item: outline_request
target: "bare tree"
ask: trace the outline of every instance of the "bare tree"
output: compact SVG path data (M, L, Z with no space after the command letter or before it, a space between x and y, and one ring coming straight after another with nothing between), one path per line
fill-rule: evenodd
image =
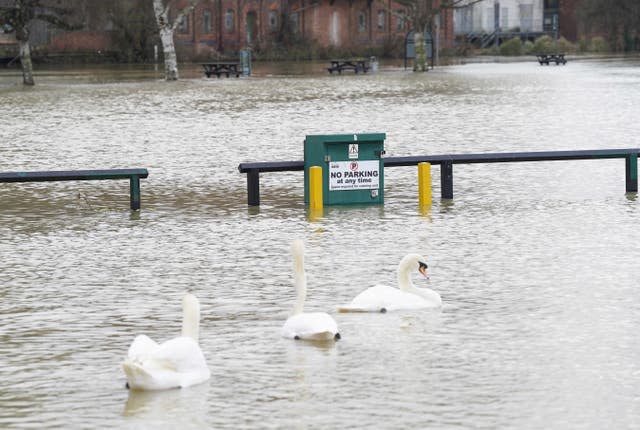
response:
M414 32L414 44L416 51L416 55L414 71L427 71L426 53L424 47L424 33L434 31L434 25L435 17L442 14L447 10L461 9L484 0L396 0L396 2L406 8L407 15L412 24Z
M16 0L9 3L4 1L0 7L0 26L8 26L15 32L15 36L19 46L19 54L22 68L24 85L34 85L35 83L33 76L33 66L31 56L31 47L29 42L30 30L30 23L35 20L40 20L48 22L53 25L60 28L71 30L80 27L71 23L68 19L74 9L59 7L54 1L40 0Z
M163 48L165 68L165 80L178 80L178 72L177 59L174 42L174 32L182 20L185 19L186 15L194 9L200 0L188 0L187 5L178 11L172 23L169 18L172 7L177 8L177 4L184 3L176 0L153 0L153 5L160 38Z

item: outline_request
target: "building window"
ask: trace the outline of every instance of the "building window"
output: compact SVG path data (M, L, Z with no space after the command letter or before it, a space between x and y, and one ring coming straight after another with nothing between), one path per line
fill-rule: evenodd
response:
M406 22L406 18L403 10L399 10L398 12L397 10L396 27L397 31L403 31L405 30Z
M202 29L203 33L210 33L212 30L212 15L210 10L205 10L203 11L202 20Z
M358 11L358 32L362 32L366 31L367 26L366 25L366 14L364 11L360 11L359 13Z
M177 28L178 32L184 34L188 33L189 32L188 17L186 14L184 14L180 16L179 21Z
M278 12L274 10L270 11L269 10L268 19L269 29L272 31L277 31L278 29Z
M544 8L547 9L557 9L559 6L559 1L557 0L544 0Z
M290 21L291 31L293 34L297 34L298 32L298 14L297 12L293 12L290 16Z
M230 9L228 9L225 14L225 21L224 19L225 25L225 29L230 32L234 30L234 11Z
M526 32L533 31L533 4L520 4L519 7L519 13L520 29L522 32Z
M508 12L508 8L501 8L500 15L500 27L502 31L506 31L509 27Z
M380 31L385 31L386 14L384 10L379 10L377 16L377 29Z

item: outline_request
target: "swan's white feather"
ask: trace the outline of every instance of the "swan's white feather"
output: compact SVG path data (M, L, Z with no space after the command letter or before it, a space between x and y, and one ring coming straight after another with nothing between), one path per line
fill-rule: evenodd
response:
M418 295L389 286L383 285L376 285L365 290L359 294L348 305L342 305L338 307L338 312L379 312L383 309L387 311L406 310L414 310L435 307L439 307L440 303L436 301L429 301Z
M411 281L411 272L420 271L426 276L426 265L423 257L417 254L407 254L398 265L398 288L382 285L371 287L358 294L349 304L342 305L337 308L338 312L381 312L401 310L412 310L441 307L442 303L440 295L436 292L428 288L416 288Z
M291 339L297 338L305 340L333 340L338 332L337 322L331 316L326 313L320 312L311 312L294 315L288 318L282 329L282 336Z
M201 383L210 378L210 372L203 354L196 340L198 331L199 307L197 300L194 296L188 295L183 300L183 319L189 322L190 327L186 328L183 325L183 332L190 333L190 336L180 336L160 344L157 343L144 334L136 337L129 348L127 358L122 365L130 390L160 390L174 388L182 388Z
M322 312L318 312L304 313L304 304L306 296L306 275L304 269L304 243L300 240L296 240L292 242L293 272L294 283L297 295L293 313L285 322L281 330L282 336L286 338L318 341L331 340L339 339L337 323L329 314Z

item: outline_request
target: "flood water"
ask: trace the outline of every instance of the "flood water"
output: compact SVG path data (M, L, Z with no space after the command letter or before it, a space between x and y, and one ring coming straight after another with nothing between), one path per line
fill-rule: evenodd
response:
M304 208L302 172L262 174L260 209L246 206L246 178L236 170L239 162L302 160L305 134L385 132L387 156L434 154L639 147L640 60L572 60L565 66L540 67L535 61L457 65L417 74L384 65L378 74L330 76L319 64L295 74L283 66L255 65L255 77L206 79L197 68L184 68L179 82L165 83L158 72L142 68L37 70L35 88L23 88L16 70L0 70L0 171L145 167L151 174L141 181L142 211L130 213L127 181L0 184L0 428L131 428L232 429L249 428L640 429L640 306L639 283L640 203L635 193L625 193L624 160L610 160L454 166L454 200L440 201L439 167L433 166L434 202L430 210L419 210L415 167L390 168L385 171L385 206L327 207L319 218ZM133 338L142 332L161 342L180 333L180 299L186 290L198 295L202 308L200 343L213 375L207 383L188 389L145 394L127 391L120 365ZM377 314L335 314L335 308L376 283L394 284L396 264L409 250L425 254L432 279L413 282L440 292L445 306L440 310ZM289 247L294 238L305 239L309 288L305 309L332 313L343 337L334 346L283 340L278 332L294 304Z

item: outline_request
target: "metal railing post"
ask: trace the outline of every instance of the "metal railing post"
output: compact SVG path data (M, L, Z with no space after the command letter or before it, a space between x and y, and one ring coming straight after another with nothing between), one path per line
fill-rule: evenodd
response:
M247 182L248 204L250 206L260 206L260 194L259 173L259 169L251 169L247 171Z
M637 154L630 154L625 157L625 165L626 187L626 192L638 192L638 173Z
M441 198L446 199L453 199L453 173L452 168L453 164L451 160L442 161L440 166L441 170Z
M140 190L140 178L136 175L132 175L130 178L130 206L131 210L135 211L136 210L140 210L141 205Z

